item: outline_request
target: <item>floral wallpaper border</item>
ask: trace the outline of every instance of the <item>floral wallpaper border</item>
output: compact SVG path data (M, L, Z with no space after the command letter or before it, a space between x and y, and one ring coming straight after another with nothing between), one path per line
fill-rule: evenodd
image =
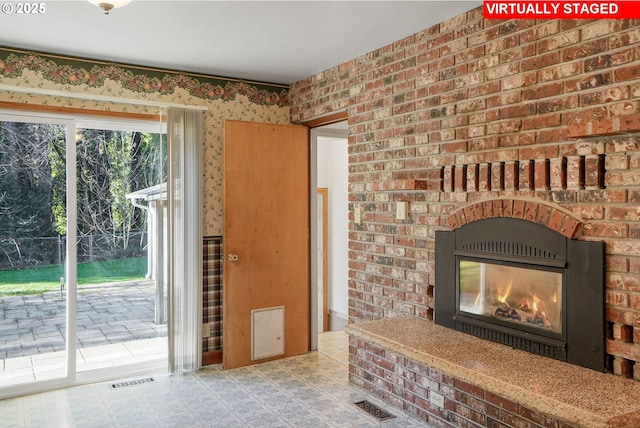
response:
M205 100L222 100L227 101L235 99L236 95L244 95L252 102L259 105L284 107L288 105L288 87L281 85L261 84L241 80L202 76L189 73L130 66L119 64L77 59L37 52L24 51L0 46L0 77L13 78L19 77L25 69L40 73L44 79L56 83L76 86L85 85L94 88L102 87L107 79L117 82L124 88L139 93L169 95L179 88L186 90L192 95Z

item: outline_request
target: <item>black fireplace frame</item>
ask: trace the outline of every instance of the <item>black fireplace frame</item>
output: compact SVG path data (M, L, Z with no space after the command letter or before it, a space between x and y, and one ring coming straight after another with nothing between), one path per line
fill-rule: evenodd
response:
M435 323L447 327L516 348L599 371L606 371L604 283L604 243L569 239L544 225L514 218L489 218L467 224L453 231L437 231L435 237ZM482 261L546 267L563 270L563 312L564 324L561 337L507 325L489 318L469 316L458 310L458 262L459 258L470 258Z

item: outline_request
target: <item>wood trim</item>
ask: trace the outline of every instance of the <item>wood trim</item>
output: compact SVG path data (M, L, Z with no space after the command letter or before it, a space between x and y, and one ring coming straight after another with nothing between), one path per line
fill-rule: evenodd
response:
M343 111L326 116L301 123L301 125L306 126L309 128L314 128L331 124L344 121L348 119L348 115L347 111Z
M222 363L222 357L223 351L221 350L216 350L218 351L214 351L204 352L202 355L202 365L204 366Z
M328 188L318 188L317 193L323 197L323 234L322 238L323 254L323 264L322 268L323 274L323 331L325 332L329 331L328 295Z
M5 109L25 111L40 113L65 114L88 116L116 118L137 120L154 121L161 121L166 122L166 115L136 113L109 111L68 107L19 103L0 101L0 108Z

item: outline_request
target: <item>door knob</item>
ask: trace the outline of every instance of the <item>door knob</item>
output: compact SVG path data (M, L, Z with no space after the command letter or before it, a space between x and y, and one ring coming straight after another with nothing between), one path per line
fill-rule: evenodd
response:
M233 253L229 253L228 258L229 261L235 262L239 260L239 256L237 254Z

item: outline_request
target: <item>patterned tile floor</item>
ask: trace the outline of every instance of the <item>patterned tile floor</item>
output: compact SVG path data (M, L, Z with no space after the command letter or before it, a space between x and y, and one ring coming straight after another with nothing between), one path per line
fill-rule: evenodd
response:
M115 389L110 388L113 382L86 385L0 401L0 426L9 428L20 427L251 427L426 427L427 425L349 384L347 367L337 353L310 352L304 355L238 369L224 371L218 366L212 366L195 373L182 376L163 375L154 377L156 382ZM397 417L381 422L352 404L365 398ZM337 333L327 338L330 346L337 348L345 342L346 335Z

